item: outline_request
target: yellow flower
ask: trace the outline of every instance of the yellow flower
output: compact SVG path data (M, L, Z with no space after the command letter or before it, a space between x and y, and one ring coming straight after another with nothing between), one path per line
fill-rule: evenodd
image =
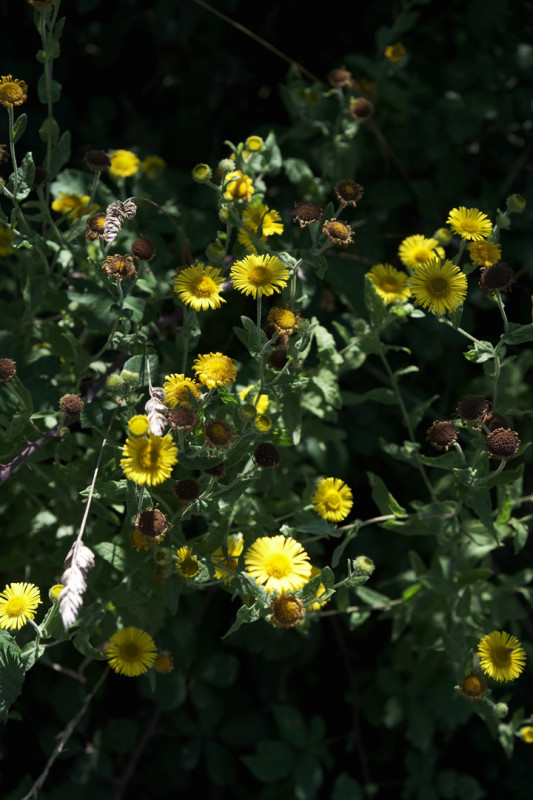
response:
M520 729L520 733L524 742L529 743L533 743L533 726L525 726Z
M230 271L230 275L234 288L246 295L251 295L255 298L264 295L270 296L276 292L280 292L287 284L290 273L281 260L275 256L263 255L250 255L234 263Z
M212 175L212 171L208 164L200 163L195 166L192 171L192 176L195 181L199 183L203 183L211 179Z
M49 599L53 602L57 602L62 591L64 587L62 584L54 584L49 590Z
M249 203L255 191L253 184L253 180L247 175L243 174L239 169L235 171L229 172L225 175L224 184L224 198L229 201L236 200L244 200Z
M487 685L483 675L475 670L472 670L466 677L460 687L461 694L465 699L476 700L480 699L483 695Z
M287 303L286 308L278 307L272 307L267 316L267 323L273 327L276 333L290 335L299 328L299 323L303 321L303 318L299 316L298 312L294 312L290 310Z
M17 79L13 79L11 75L1 76L0 85L0 105L9 108L23 104L27 99L27 94L28 86L23 80Z
M470 243L468 247L471 262L476 265L483 267L488 267L497 263L501 257L501 246L496 242L476 241Z
M198 311L220 308L225 299L220 296L221 287L225 279L220 276L220 269L200 264L188 267L180 271L174 282L174 290L183 302Z
M136 677L146 672L154 663L157 652L156 646L151 636L143 630L136 627L128 627L116 632L104 646L104 653L111 667L115 672L131 677Z
M425 263L435 256L434 250L438 245L437 239L431 238L427 238L421 235L413 235L403 240L399 248L398 255L403 264L409 268L413 269L420 265Z
M90 214L97 210L99 206L94 204L89 207L90 197L86 195L83 196L75 193L66 193L60 192L58 198L52 202L51 209L63 215L67 215L69 219L75 220L86 214Z
M264 143L262 138L260 136L252 135L247 138L245 142L245 146L249 152L254 152L259 151L263 147Z
M227 549L220 547L215 550L211 557L211 560L215 567L215 577L225 582L229 582L234 579L238 564L238 559L243 550L243 537L242 533L228 535Z
M335 522L341 521L347 517L353 505L353 497L351 489L339 478L330 477L322 480L319 484L315 493L312 498L314 509L323 519Z
M398 300L402 301L408 299L411 293L408 284L408 275L405 273L396 269L388 263L378 264L371 268L367 274L378 293L386 304L391 304Z
M482 670L490 677L500 682L512 681L520 675L524 668L526 656L517 638L503 631L494 631L482 638L478 645L477 655L480 660Z
M181 575L186 578L193 578L200 572L200 564L193 554L192 548L183 546L177 550L178 559L177 568Z
M129 431L135 436L144 436L149 430L150 423L148 417L145 415L136 415L129 419L128 424Z
M430 261L417 267L414 274L409 281L409 285L417 303L433 312L444 314L449 311L453 311L464 301L467 291L467 278L459 268L449 260L442 262L437 257Z
M322 231L332 243L345 247L353 242L353 234L354 232L350 225L341 220L333 218L323 224Z
M252 401L258 414L264 414L268 408L269 404L269 397L265 394L261 394L257 400L258 393L256 392ZM246 398L253 388L253 384L243 389L238 392L240 399L244 402Z
M188 405L190 400L191 395L198 401L201 396L201 390L199 384L191 378L187 377L183 374L173 374L166 377L163 386L165 393L165 398L164 402L172 408L177 406Z
M30 583L18 583L16 582L6 586L2 593L0 593L0 628L10 630L19 629L25 625L29 620L33 620L37 606L41 603L40 592L36 586Z
M15 232L9 231L4 227L0 226L0 257L10 256L14 251L13 246L12 248L11 243L15 236Z
M290 537L285 538L282 534L272 537L261 537L247 550L244 559L247 572L258 584L263 585L268 593L276 592L280 594L302 588L308 580L311 572L311 568L308 555L300 543Z
M259 433L264 433L270 430L272 426L272 421L269 415L265 414L258 414L253 421L254 426Z
M174 465L177 461L177 449L170 434L163 436L156 436L150 433L146 437L128 436L122 450L123 457L120 462L126 477L140 485L147 484L148 486L160 484L170 476Z
M195 359L192 367L199 381L210 389L220 386L227 386L234 381L237 373L237 369L235 360L219 352L200 355Z
M153 666L155 670L159 673L164 674L168 674L174 670L174 663L172 655L167 651L160 651L157 655L154 662Z
M140 160L133 152L122 149L118 149L110 154L111 164L109 171L110 174L116 177L123 178L129 177L137 173L141 164Z
M482 240L489 236L492 231L492 225L487 215L475 208L458 207L451 210L448 217L447 222L455 233L456 233L464 239L476 241Z
M296 627L305 617L306 610L301 599L294 595L286 594L282 594L272 599L270 606L271 617L269 621L273 626L286 629Z
M252 242L250 234L258 234L261 229L260 241L266 241L266 238L272 235L283 233L284 227L282 223L280 214L275 210L270 210L266 205L259 203L247 207L244 211L242 217L244 228L239 229L237 235L238 241L246 246L247 250L251 253L258 252Z
M141 163L141 168L149 179L154 179L166 166L164 159L157 155L153 155L145 158Z
M385 48L384 54L387 59L393 63L396 63L402 60L405 56L407 51L406 50L402 43L398 42L394 44L389 46Z

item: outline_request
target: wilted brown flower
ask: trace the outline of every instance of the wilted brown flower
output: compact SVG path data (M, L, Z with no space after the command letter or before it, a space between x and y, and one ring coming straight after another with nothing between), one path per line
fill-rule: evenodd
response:
M458 434L455 425L450 421L439 421L437 420L432 423L431 427L427 429L426 434L427 432L426 440L434 447L438 450L443 450L447 452L452 444L458 441Z
M323 232L332 243L345 247L353 242L353 230L350 225L340 220L334 218L325 222L322 228Z
M323 216L323 206L320 204L313 201L306 201L299 203L295 203L293 211L294 221L298 223L302 228L314 222L320 221Z
M490 456L496 458L507 461L513 458L517 453L521 443L517 432L503 428L497 428L490 434L486 436L485 443Z
M124 282L133 276L136 277L137 273L132 257L129 255L117 255L119 254L107 257L102 267L102 268L110 278L116 281Z

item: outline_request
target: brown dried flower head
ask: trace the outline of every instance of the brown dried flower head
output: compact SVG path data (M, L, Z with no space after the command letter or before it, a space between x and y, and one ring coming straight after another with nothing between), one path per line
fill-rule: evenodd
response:
M453 422L449 421L441 421L435 420L426 432L427 434L426 439L432 446L438 450L447 452L452 445L458 440L458 432Z
M205 469L204 468L204 472L211 477L218 479L224 477L226 472L225 463L221 462L213 466Z
M288 629L296 626L305 618L305 608L302 601L294 595L282 595L274 597L270 605L271 618L270 623L276 627Z
M465 698L471 700L477 700L481 698L487 686L487 682L482 674L476 670L472 670L466 677L460 687L461 695Z
M99 237L103 239L106 216L105 212L97 212L88 218L86 222L86 228L85 237L92 240L96 239Z
M293 213L294 221L297 222L303 228L311 223L320 221L323 217L323 206L320 204L313 201L305 201L294 204Z
M198 424L198 415L192 407L187 405L178 406L170 410L168 414L168 423L171 428L175 428L182 431L190 431Z
M0 358L0 382L4 383L8 383L12 380L16 373L16 363L13 359L7 358Z
M133 242L131 246L131 254L135 259L143 261L151 261L155 255L156 251L155 245L153 243L150 239L142 234L140 234L140 237Z
M203 433L209 446L219 449L224 449L228 448L232 440L236 437L230 425L223 420L219 419L213 419L205 422L203 429Z
M352 73L346 69L344 65L330 71L328 74L328 81L331 86L337 88L346 87L350 87L352 83Z
M120 255L116 254L107 258L102 266L102 268L111 279L117 281L124 282L133 277L137 277L137 272L132 257L129 255Z
M510 427L507 421L503 415L494 412L490 412L484 416L482 421L484 425L489 429L489 432L493 432L498 428L509 429Z
M335 185L334 189L337 197L344 207L351 204L355 207L362 198L364 194L364 188L359 184L351 180L342 180Z
M199 498L203 491L201 486L196 479L186 478L176 483L173 490L176 495L182 504L185 506L192 504Z
M285 347L278 347L273 350L268 359L267 363L273 370L277 371L281 371L285 367L289 360L288 355L288 349Z
M456 416L460 418L462 422L476 422L483 418L489 411L489 401L480 395L466 395L459 403L456 409Z
M85 154L82 160L85 167L94 173L100 173L108 169L111 165L111 160L109 155L105 151L99 150L88 150Z
M485 443L490 456L496 458L507 461L515 457L521 444L518 433L509 429L501 428L496 428L492 433L486 436Z
M253 455L253 460L255 465L260 468L270 470L274 470L280 465L280 455L278 449L273 444L264 442L258 445Z
M372 102L363 97L351 99L349 108L350 114L353 119L357 119L363 121L372 117L374 113L374 107Z
M148 509L140 513L135 520L135 526L144 537L155 540L159 543L164 537L171 527L165 514L157 507L152 509Z
M350 225L340 220L334 218L325 222L322 228L323 232L332 243L345 247L353 242L353 230Z
M78 420L84 407L84 403L81 399L79 394L68 394L61 397L59 405L60 411L65 414L68 422L73 422Z
M504 292L509 290L514 280L514 272L508 265L502 262L498 263L480 270L480 274L479 287L488 294L493 294L496 292Z

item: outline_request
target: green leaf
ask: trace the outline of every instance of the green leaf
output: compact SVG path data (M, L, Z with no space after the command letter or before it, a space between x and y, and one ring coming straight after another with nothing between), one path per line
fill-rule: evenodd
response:
M304 720L300 712L295 706L283 705L274 705L272 708L276 721L280 737L290 744L297 748L303 749L306 745L307 741L307 733Z
M372 608L378 608L383 606L387 606L390 602L390 598L383 594L363 586L355 588L356 595L364 602Z
M481 341L475 343L473 348L463 353L466 359L474 363L482 363L491 359L494 357L494 347L490 342L481 340Z
M32 153L28 152L24 157L18 169L17 176L17 183L16 200L22 200L28 196L34 181L35 169ZM14 173L12 173L9 178L7 185L7 189L14 195Z
M317 793L323 782L323 770L318 758L314 753L308 752L303 752L298 756L294 772L294 792L297 800L310 800L317 797Z
M53 104L60 99L62 85L53 79L51 79L47 82L46 77L46 73L43 72L38 81L37 90L40 102L46 105L48 102L48 95L50 92L50 99Z
M282 397L282 409L281 414L285 430L291 439L293 445L298 445L301 437L302 415L301 400L299 395L295 392L289 392Z
M360 785L357 780L354 779L345 773L341 773L337 778L335 782L332 795L330 800L364 800L363 792Z
M288 777L291 773L293 765L294 755L293 749L283 742L274 740L263 740L258 743L256 747L256 754L251 756L245 756L241 757L242 761L257 779L263 783L274 783Z
M99 542L94 547L94 551L114 568L123 573L125 571L126 559L125 549L122 546L109 542Z
M200 663L196 671L198 678L210 685L220 688L227 688L235 682L239 671L239 663L236 656L229 654L215 652L204 659Z
M4 721L7 719L8 710L15 700L20 695L25 676L25 669L20 649L10 634L3 630L0 630L0 669L1 673L0 690L0 713Z
M366 472L370 483L372 497L382 515L387 515L392 513L396 516L406 516L406 511L395 499L387 489L384 482L380 477L369 471Z
M509 323L509 332L503 336L503 341L508 344L515 345L533 341L533 322L526 325L522 325L515 323Z
M236 620L227 632L222 638L223 640L231 634L238 630L244 623L251 623L257 621L260 617L264 615L263 610L260 603L256 602L251 606L242 605L237 612Z
M13 133L12 135L13 139L13 143L16 143L20 139L24 132L26 128L27 124L27 115L22 113L17 119L13 127Z
M94 647L89 640L89 636L91 635L92 631L84 627L77 632L72 641L73 645L80 653L88 658L98 660L105 660L105 656L103 652Z
M52 149L50 161L50 179L54 179L60 170L69 160L71 151L71 135L70 131L66 131L57 139L57 135L52 137L52 141L57 140ZM56 134L59 134L59 128L57 128Z

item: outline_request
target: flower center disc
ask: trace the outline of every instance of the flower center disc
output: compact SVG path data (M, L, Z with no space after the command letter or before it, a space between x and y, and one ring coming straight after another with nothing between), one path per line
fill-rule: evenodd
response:
M266 573L272 578L281 579L287 576L291 570L291 561L287 556L281 553L277 553L269 556L266 561L264 568Z
M334 491L328 491L324 497L324 505L330 510L336 510L340 507L341 503L341 498L338 492Z
M202 276L192 283L192 293L197 297L210 297L216 289L216 287L212 279L207 276Z
M492 660L495 666L501 668L510 667L512 660L512 650L504 647L496 647L492 653Z
M6 605L6 612L7 616L13 617L17 617L24 612L26 605L24 599L20 597L15 597L10 599Z
M269 283L270 277L269 270L264 267L260 266L256 266L251 269L248 276L249 283L250 283L256 286L261 286Z
M449 289L448 285L448 281L444 278L440 277L435 277L430 280L428 284L428 288L432 296L442 296L448 293Z
M137 644L133 643L127 643L122 646L120 650L120 656L123 661L132 662L138 661L140 657L141 653L139 648Z

